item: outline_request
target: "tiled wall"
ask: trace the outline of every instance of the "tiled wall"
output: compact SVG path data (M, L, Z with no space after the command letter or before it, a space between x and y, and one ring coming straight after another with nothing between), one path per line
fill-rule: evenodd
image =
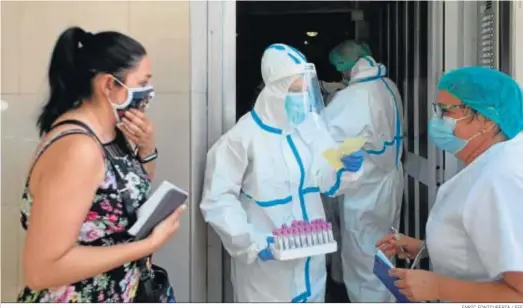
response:
M1 114L2 149L1 154L1 285L2 301L13 301L22 284L21 275L21 254L23 235L18 222L18 205L30 158L37 143L36 116L41 104L46 99L46 73L52 48L61 31L68 26L78 25L89 31L116 30L130 35L145 45L152 60L153 78L157 93L155 100L148 112L155 123L158 147L160 154L154 182L167 179L189 191L190 112L189 95L190 78L189 13L189 2L156 2L152 1L88 2L17 2L1 1L1 99L9 103L9 109ZM187 247L189 243L189 215L185 215L180 232L167 246L158 259L169 271L176 289L179 301L188 301L189 262L188 257L178 255L181 246Z

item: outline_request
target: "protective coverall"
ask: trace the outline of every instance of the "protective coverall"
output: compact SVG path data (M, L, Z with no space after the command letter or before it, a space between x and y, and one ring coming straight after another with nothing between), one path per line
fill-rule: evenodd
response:
M307 64L304 56L292 47L282 44L274 44L267 48L262 57L262 76L265 84L252 111L241 118L236 125L216 142L208 153L201 208L205 221L211 225L220 237L225 248L231 256L231 276L236 302L323 302L326 282L325 259L323 255L288 261L266 259L268 243L272 241L271 231L294 220L311 220L325 217L319 192L334 196L360 177L361 172L347 172L344 168L337 172L321 155L324 150L335 145L324 124L317 116L305 120L303 125L293 126L287 116L285 106L290 87L305 72ZM309 85L307 96L319 94L319 88L312 93Z
M350 73L357 60L366 56L371 56L370 48L364 43L352 40L348 40L341 43L331 50L329 54L329 61L341 75L342 80L338 82L329 82L321 81L320 84L326 106L328 106L340 91L344 89L348 86L350 78ZM333 234L336 241L341 242L341 219L340 214L343 201L343 196L332 198L323 195L322 198L327 219L332 223ZM332 280L339 284L343 284L343 269L341 257L341 250L328 255L326 259L327 263L330 267L330 276Z
M365 137L368 141L364 147L365 163L361 180L347 190L343 197L342 218L342 249L343 279L351 302L394 302L393 296L373 274L373 267L376 241L388 233L391 226L399 227L401 204L403 193L403 171L401 162L402 148L402 102L398 91L393 82L386 77L386 68L367 55L359 59L351 68L349 85L346 89L339 91L334 99L326 108L325 114L329 129L334 139L339 142L348 137Z

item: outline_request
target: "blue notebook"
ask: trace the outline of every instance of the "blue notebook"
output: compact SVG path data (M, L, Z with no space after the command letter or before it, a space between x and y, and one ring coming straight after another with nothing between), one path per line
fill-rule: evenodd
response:
M396 298L400 303L411 303L404 295L400 293L398 288L393 283L399 278L395 277L392 277L388 275L389 270L393 268L394 266L381 250L378 250L375 256L373 272L380 280L386 287Z

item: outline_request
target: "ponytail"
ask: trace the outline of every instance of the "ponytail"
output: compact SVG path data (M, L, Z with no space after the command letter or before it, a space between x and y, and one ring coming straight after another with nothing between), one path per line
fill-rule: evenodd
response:
M72 27L65 30L60 36L54 48L52 55L48 73L48 78L50 90L50 96L41 113L38 119L37 124L41 135L45 134L58 117L77 106L80 94L77 82L79 82L78 75L78 61L82 40L87 35L85 31L78 27Z

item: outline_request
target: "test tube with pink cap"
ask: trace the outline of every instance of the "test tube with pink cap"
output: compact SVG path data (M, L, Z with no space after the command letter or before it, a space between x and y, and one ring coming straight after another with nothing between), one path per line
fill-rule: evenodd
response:
M282 250L283 246L281 234L281 230L279 229L274 229L272 233L275 240L275 245L276 249Z
M298 229L300 239L302 248L303 247L307 247L307 243L305 227L300 225L300 227Z
M301 240L300 236L299 227L295 227L293 230L294 239L295 239L296 248L300 248L302 247Z
M310 227L310 231L311 235L312 245L319 245L318 238L316 235L316 230L315 225L311 225Z
M316 243L316 245L321 245L323 242L321 238L321 232L320 234L321 226L322 225L316 224L313 229L314 239Z
M321 245L321 243L318 237L318 232L317 225L316 225L312 227L312 233L313 241L315 245Z
M293 227L292 230L292 236L294 241L295 247L296 248L301 248L301 240L299 235L299 231L298 227Z
M282 240L282 250L285 250L289 249L290 246L288 233L288 229L281 229L280 232Z
M323 240L325 244L330 243L328 233L328 224L329 223L325 222L320 225L321 229L321 234L323 238Z
M324 238L323 235L322 224L320 224L317 226L317 230L318 238L321 244L327 244L327 243Z
M300 238L298 234L298 227L292 227L291 229L292 239L294 243L294 248L299 248L300 246Z
M295 234L293 228L289 228L288 231L289 244L291 249L293 249L297 247L296 241L295 238Z
M316 224L314 227L314 230L315 238L317 241L318 245L323 245L325 243L322 236L321 230L321 226L320 224Z
M296 248L296 241L294 239L294 230L292 228L288 228L290 229L287 229L287 237L289 240L289 249L293 249Z
M307 247L311 247L313 245L312 240L311 234L311 230L309 225L305 226L304 225L303 229L305 236L306 245Z
M329 243L334 242L334 238L333 234L332 225L331 223L327 223L328 229L327 227Z

